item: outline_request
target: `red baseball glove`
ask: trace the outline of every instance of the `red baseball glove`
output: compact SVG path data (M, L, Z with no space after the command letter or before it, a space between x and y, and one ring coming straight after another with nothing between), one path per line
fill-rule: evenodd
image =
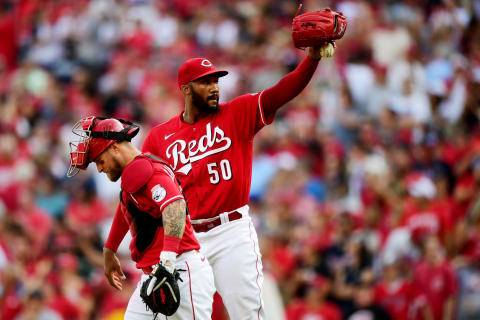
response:
M295 48L301 48L321 46L329 42L331 43L335 40L342 39L347 27L347 21L345 16L340 12L332 11L329 7L319 11L309 12L299 15L298 14L301 9L302 5L300 5L292 24L292 37Z

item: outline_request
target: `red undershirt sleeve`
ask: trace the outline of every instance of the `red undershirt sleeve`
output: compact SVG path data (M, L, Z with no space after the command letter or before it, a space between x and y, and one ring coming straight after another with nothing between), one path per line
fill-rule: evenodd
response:
M307 85L311 79L317 67L320 60L314 60L307 56L297 67L297 68L281 79L277 84L270 88L264 90L260 98L261 105L266 119L275 114L278 109L286 103L298 95Z
M115 252L117 251L119 246L129 229L127 222L124 216L121 208L121 204L119 202L113 221L109 234L104 246L105 247Z

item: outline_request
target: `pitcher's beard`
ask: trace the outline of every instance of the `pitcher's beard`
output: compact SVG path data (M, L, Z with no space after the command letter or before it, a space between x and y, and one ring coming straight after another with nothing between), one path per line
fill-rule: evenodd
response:
M193 104L201 113L206 114L211 114L216 113L219 109L218 101L219 97L219 95L213 96L217 98L217 102L216 103L213 107L208 104L208 101L212 96L209 96L206 101L192 89L192 102Z

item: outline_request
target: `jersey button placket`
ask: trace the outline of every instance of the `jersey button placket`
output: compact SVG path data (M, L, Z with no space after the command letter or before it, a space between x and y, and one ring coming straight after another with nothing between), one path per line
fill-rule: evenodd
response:
M196 129L197 128L193 128L194 133L191 136L190 141L197 140L196 138L197 138L195 133ZM198 167L198 163L194 162L193 164L192 162L192 168L196 168ZM196 176L197 176L197 171L192 169L195 177ZM195 148L197 147L196 145Z

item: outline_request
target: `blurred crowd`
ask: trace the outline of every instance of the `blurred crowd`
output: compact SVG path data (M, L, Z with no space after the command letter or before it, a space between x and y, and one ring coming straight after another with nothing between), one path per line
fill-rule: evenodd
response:
M322 60L312 81L300 96L281 109L275 122L261 131L255 139L250 211L259 235L266 278L264 300L271 319L303 320L320 319L480 319L480 0L335 1L305 0L303 10L310 11L328 7L344 12L349 22L345 37L338 42L335 58ZM220 100L226 101L241 94L257 92L272 85L299 63L307 53L292 47L289 29L299 1L274 0L164 0L5 0L0 2L0 319L122 319L124 309L140 275L130 261L126 238L119 251L127 278L121 293L108 286L103 274L102 248L118 201L119 186L90 168L73 179L66 179L71 128L82 116L99 115L128 119L140 124L143 130L133 142L139 147L149 129L181 112L184 103L175 82L178 65L190 57L204 56L231 73L220 81ZM227 319L218 296L213 319Z

